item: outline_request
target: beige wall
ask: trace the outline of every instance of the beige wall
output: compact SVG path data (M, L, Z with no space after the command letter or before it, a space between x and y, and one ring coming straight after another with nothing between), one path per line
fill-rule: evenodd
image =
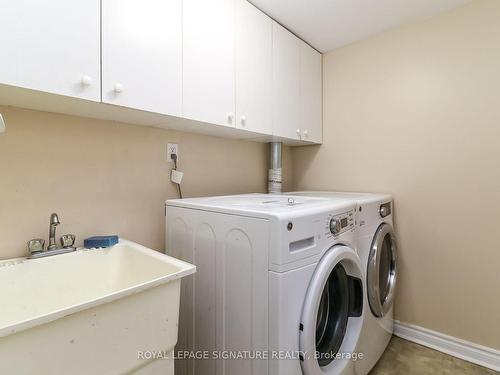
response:
M0 260L26 254L26 241L32 238L47 238L50 212L58 212L62 223L58 228L58 234L75 233L81 245L83 237L101 234L117 234L156 249L164 249L164 203L167 198L176 198L177 190L169 181L170 166L166 161L166 143L171 142L179 143L180 170L184 171L183 192L185 196L197 196L266 191L268 147L263 143L233 140L81 118L13 108L0 107L7 124L7 132L0 135ZM284 162L288 165L290 150L285 147Z
M334 51L324 56L324 145L320 147L302 147L293 151L292 160L295 189L316 189L390 192L395 196L397 230L400 244L400 280L396 312L397 319L495 348L500 349L500 242L498 238L500 219L500 0L484 0L428 20L410 25Z

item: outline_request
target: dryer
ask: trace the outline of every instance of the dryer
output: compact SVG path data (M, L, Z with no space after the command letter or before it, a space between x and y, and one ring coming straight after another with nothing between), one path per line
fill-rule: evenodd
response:
M393 228L393 201L392 196L385 194L337 192L305 191L289 193L300 196L321 197L336 200L350 199L357 203L356 216L356 232L355 247L363 265L363 274L366 284L365 303L368 307L358 347L359 352L364 354L364 359L355 362L356 374L365 375L373 368L385 350L392 336L393 330L393 311L397 274L397 245L396 238Z
M345 375L354 373L354 362L364 317L364 280L361 262L354 249L355 219L356 204L350 200L259 194L188 199L167 201L167 252L173 256L190 261L197 266L197 274L182 286L178 353L216 353L205 358L176 361L176 374L279 375ZM246 353L247 357L234 358L239 353Z

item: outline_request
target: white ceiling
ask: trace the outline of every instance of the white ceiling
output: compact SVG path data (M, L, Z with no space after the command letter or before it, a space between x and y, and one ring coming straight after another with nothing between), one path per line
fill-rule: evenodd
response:
M249 0L253 4L320 51L325 52L408 22L429 17L462 5L472 0Z

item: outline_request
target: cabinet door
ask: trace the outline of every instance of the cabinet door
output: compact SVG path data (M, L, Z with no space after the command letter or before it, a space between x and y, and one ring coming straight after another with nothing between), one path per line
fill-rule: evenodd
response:
M164 114L181 115L182 82L182 0L102 0L102 102Z
M300 92L301 102L300 127L302 140L320 143L322 142L322 59L321 54L301 40L300 69Z
M0 83L69 96L82 98L96 101L100 101L100 0L75 0L71 1L59 0L44 1L36 0L0 0Z
M235 38L236 58L236 126L252 131L272 135L272 130L272 37L272 20L265 14L245 0L236 0Z
M273 96L274 110L273 119L274 135L294 139L300 139L300 128L299 130L300 119L300 40L287 30L275 22L273 22Z
M234 71L234 0L183 0L183 117L200 121L227 126L234 126L235 96Z

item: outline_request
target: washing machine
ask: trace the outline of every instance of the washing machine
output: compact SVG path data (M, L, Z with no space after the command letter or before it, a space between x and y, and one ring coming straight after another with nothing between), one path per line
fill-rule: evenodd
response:
M247 195L171 200L166 203L166 221L167 253L197 265L197 274L182 285L179 334L176 363L176 374L219 375L326 375L353 374L359 339L366 310L363 297L365 285L362 264L354 248L356 204L352 200L284 195L252 194Z
M337 200L351 199L357 203L356 216L356 233L355 246L363 265L363 276L366 282L365 304L369 306L365 318L359 342L358 349L364 356L363 360L356 361L355 365L357 374L364 375L368 373L378 361L385 350L392 336L393 330L393 311L397 274L397 245L396 238L393 228L393 198L388 194L305 191L290 193L300 196L325 197Z

